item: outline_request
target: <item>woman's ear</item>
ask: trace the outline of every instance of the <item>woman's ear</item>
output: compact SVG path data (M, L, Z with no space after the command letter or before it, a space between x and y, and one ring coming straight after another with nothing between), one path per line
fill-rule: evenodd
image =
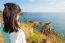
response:
M17 21L19 18L19 14L17 14L16 19Z

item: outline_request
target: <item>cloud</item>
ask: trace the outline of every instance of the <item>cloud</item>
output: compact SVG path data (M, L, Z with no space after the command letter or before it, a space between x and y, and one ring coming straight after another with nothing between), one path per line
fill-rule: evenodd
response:
M38 1L32 4L32 3L27 4L23 7L23 10L24 12L65 12L65 0L46 0L44 1L44 0L39 0ZM32 0L29 0L29 1L32 1ZM45 2L45 3L42 3ZM33 1L34 1L34 0ZM36 1L36 0L35 0Z

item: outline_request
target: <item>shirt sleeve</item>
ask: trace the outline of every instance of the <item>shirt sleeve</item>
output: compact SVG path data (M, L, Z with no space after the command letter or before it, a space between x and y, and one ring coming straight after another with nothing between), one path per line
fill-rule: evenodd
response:
M21 29L20 31L17 38L16 43L26 43L25 35L23 31Z

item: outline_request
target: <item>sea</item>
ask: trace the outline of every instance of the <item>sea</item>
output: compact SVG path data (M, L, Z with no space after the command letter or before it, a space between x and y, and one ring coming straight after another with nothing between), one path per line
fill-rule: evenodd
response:
M52 24L55 30L56 31L62 34L60 35L63 37L65 37L65 13L55 12L24 12L22 13L21 14L19 20L21 20L23 23L26 19L27 20L31 21L29 20L35 20L41 22L45 22L43 23L48 22L50 21ZM24 19L25 19L25 20L24 21Z

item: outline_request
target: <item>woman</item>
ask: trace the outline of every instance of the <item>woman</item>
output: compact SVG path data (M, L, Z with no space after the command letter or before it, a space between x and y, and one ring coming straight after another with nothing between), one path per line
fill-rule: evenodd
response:
M4 25L3 32L4 30L3 34L4 38L4 43L26 43L24 31L23 33L23 30L21 30L17 23L17 21L18 21L21 10L19 6L13 3L7 3L3 5L5 6L3 7L5 7L3 11L3 17Z

